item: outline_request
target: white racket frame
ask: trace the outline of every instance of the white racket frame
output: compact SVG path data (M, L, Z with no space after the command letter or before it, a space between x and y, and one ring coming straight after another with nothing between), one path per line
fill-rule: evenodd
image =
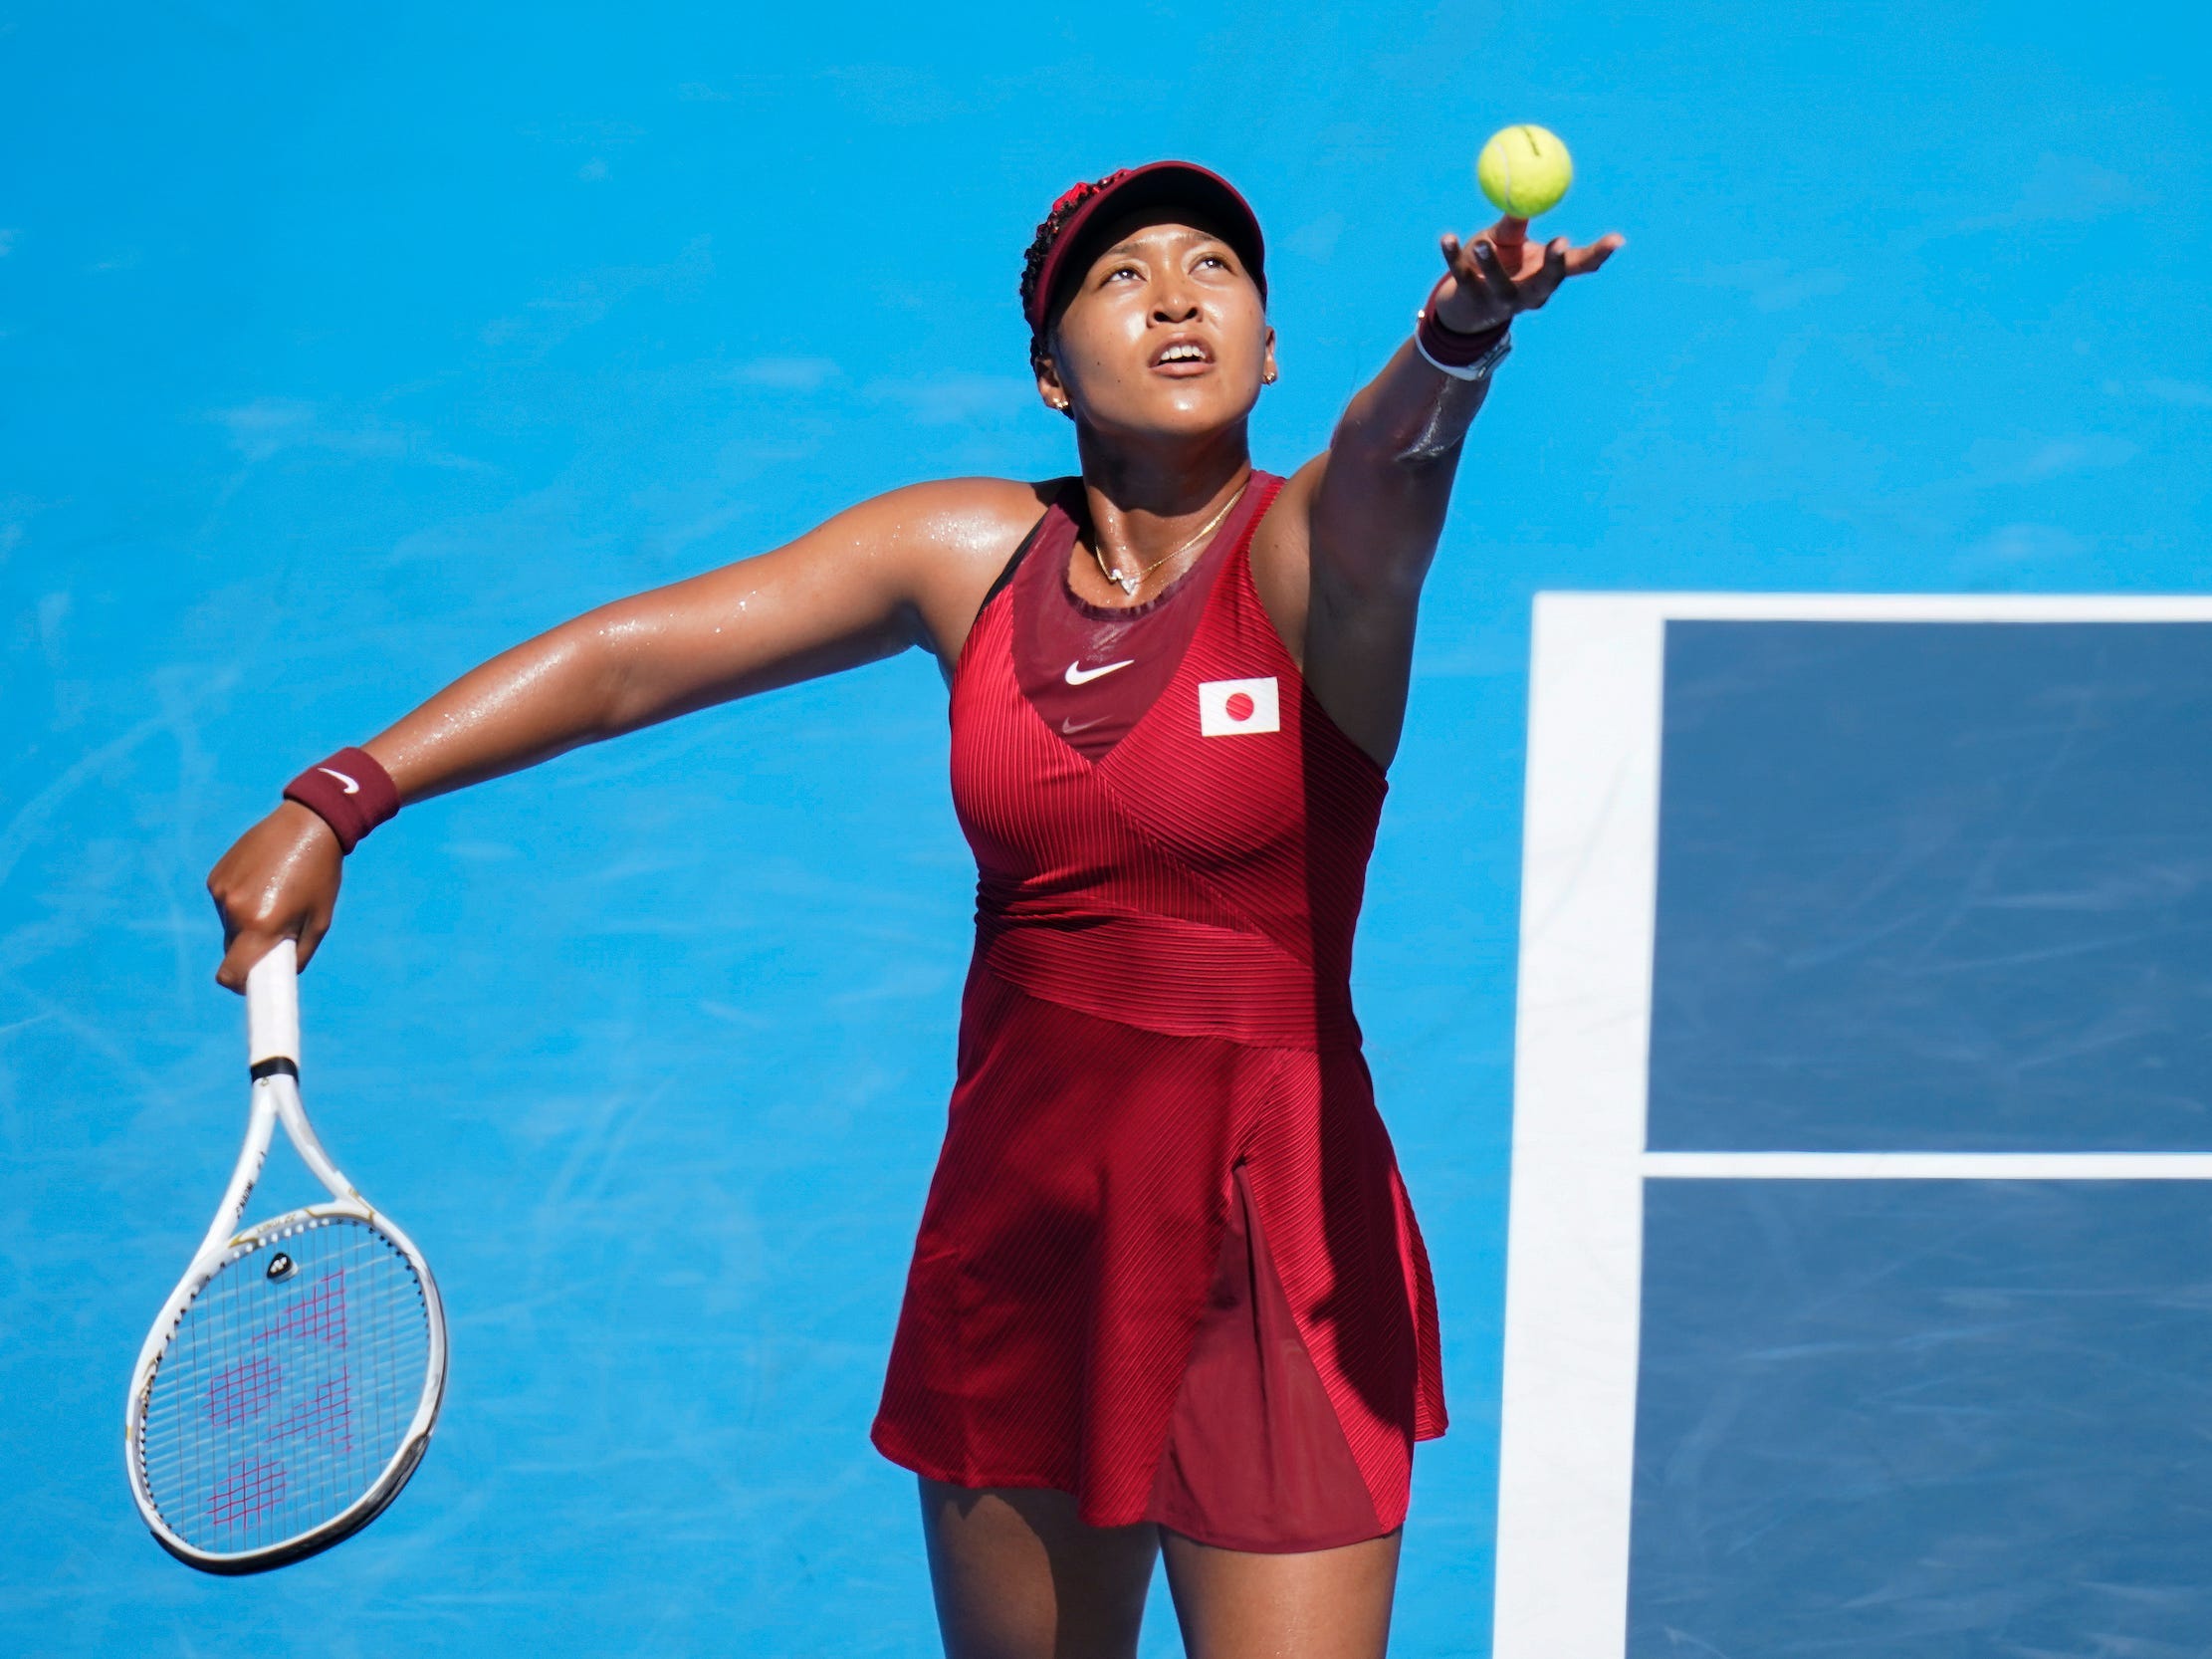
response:
M426 1260L405 1233L366 1202L331 1159L306 1116L297 1078L300 1039L296 943L284 939L248 972L249 1066L258 1071L267 1061L290 1065L254 1077L245 1143L214 1220L145 1339L133 1370L126 1406L124 1454L132 1495L141 1518L161 1545L189 1565L218 1574L243 1574L276 1567L328 1548L362 1528L388 1506L419 1465L441 1404L446 1377L447 1345L443 1305ZM167 1345L192 1300L221 1270L241 1255L334 1217L369 1222L405 1256L423 1292L428 1329L427 1375L420 1402L393 1456L367 1490L341 1513L304 1533L241 1552L209 1552L185 1541L163 1522L145 1482L139 1452L144 1414ZM307 1206L236 1232L281 1120L295 1150L332 1196L332 1202Z

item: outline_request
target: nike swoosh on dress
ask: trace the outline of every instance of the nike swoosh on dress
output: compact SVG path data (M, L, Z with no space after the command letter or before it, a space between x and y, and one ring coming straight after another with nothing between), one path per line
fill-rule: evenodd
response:
M1125 659L1093 669L1081 669L1078 662L1070 662L1065 672L1066 683L1072 686L1078 686L1121 668L1132 665L1136 659Z

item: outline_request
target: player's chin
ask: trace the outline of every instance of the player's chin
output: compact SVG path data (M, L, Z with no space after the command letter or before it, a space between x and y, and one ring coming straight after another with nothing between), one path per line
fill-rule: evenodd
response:
M1246 419L1257 401L1259 387L1255 378L1244 383L1216 373L1202 378L1164 379L1130 388L1130 395L1114 400L1118 406L1110 411L1102 410L1098 426L1156 438L1194 440L1210 437Z

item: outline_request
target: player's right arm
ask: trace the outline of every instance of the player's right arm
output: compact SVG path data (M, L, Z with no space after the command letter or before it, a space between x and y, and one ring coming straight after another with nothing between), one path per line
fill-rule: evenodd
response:
M527 767L578 746L633 731L683 713L880 659L917 644L931 647L949 675L983 594L1042 508L1044 497L1031 486L995 480L959 480L908 487L862 503L776 550L594 609L503 653L463 676L362 746L390 773L403 805ZM226 933L218 982L242 991L247 970L281 937L297 938L303 965L330 926L339 885L340 853L335 835L312 811L288 801L238 838L207 878Z

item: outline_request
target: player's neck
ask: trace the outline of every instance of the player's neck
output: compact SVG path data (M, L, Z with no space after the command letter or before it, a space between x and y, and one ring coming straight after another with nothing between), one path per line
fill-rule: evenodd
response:
M1247 483L1252 470L1241 424L1200 441L1182 438L1171 445L1104 441L1087 432L1078 433L1088 523L1102 532L1112 547L1139 561L1174 548L1221 511Z

